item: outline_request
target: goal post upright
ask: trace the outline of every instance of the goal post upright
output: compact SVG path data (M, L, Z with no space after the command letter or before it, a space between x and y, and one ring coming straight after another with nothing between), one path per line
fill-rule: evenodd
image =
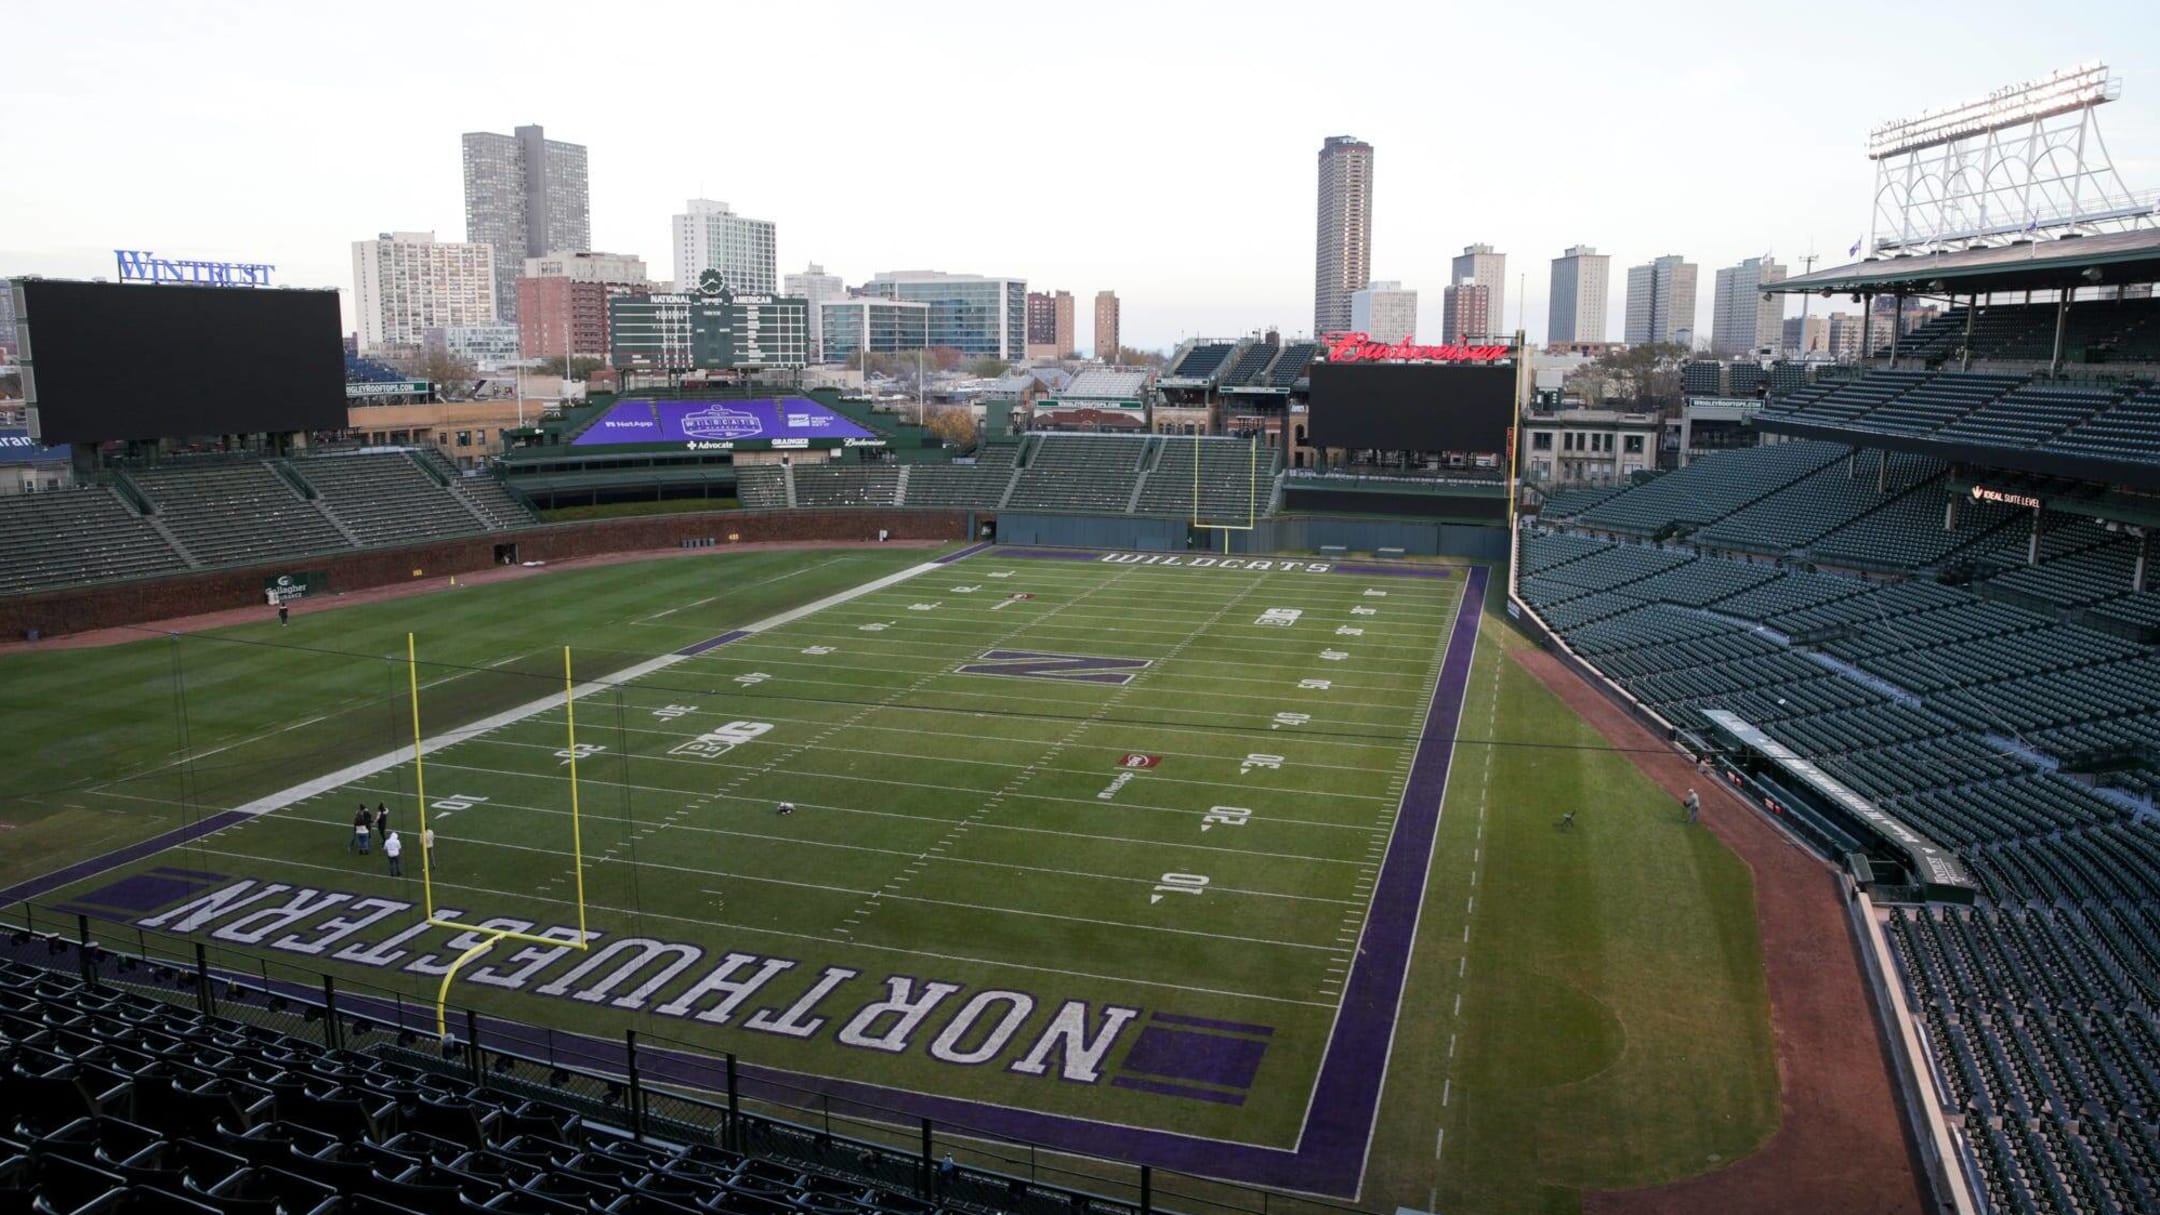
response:
M576 771L577 749L574 716L575 693L571 649L564 645L564 700L569 757L573 871L577 917L577 935L572 941L540 934L467 923L439 914L433 897L431 851L428 847L427 802L424 783L424 740L420 710L416 636L408 632L408 685L410 698L415 772L416 820L419 824L425 924L439 928L472 934L480 938L476 944L462 952L445 973L436 1000L437 1034L447 1040L447 999L452 981L466 964L506 940L552 948L567 947L584 952L590 949L583 871L581 822Z

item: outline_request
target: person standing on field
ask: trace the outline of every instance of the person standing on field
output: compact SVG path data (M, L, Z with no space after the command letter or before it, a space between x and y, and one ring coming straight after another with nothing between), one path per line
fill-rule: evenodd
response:
M1686 822L1690 824L1698 823L1700 818L1700 800L1697 791L1689 787L1684 802L1686 813Z
M398 833L392 832L386 836L384 844L384 853L388 861L390 875L394 877L402 877L402 841Z
M353 819L353 834L350 846L353 851L366 856L370 851L370 834L371 818L365 804L361 803Z

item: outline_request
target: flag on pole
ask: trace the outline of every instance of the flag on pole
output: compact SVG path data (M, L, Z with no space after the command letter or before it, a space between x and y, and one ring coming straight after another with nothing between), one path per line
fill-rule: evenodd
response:
M1857 238L1849 249L1848 256L1858 256L1862 245L1862 239Z

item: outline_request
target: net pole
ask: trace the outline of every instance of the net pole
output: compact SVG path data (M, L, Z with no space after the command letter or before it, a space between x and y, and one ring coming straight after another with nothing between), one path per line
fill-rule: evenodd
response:
M413 748L415 768L416 818L420 828L419 837L422 853L424 907L427 918L432 921L434 914L430 859L432 850L427 847L428 834L422 753L422 736L418 688L415 634L408 632L408 676L413 732Z
M579 811L579 789L577 775L577 749L574 714L574 686L571 647L564 645L564 658L566 726L568 735L571 811L572 816L574 880L577 902L579 941L588 941L582 858L581 823Z

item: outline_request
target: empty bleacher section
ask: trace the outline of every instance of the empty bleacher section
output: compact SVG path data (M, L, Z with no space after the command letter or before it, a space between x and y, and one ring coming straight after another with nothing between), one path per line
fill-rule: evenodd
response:
M1188 344L1184 350L1174 357L1164 373L1164 379L1199 380L1213 378L1223 366L1237 346L1235 342L1198 340Z
M112 485L54 494L11 496L0 500L0 532L10 539L0 560L0 595L47 590L93 582L156 576L224 565L260 562L528 526L536 521L530 509L492 478L468 478L423 467L424 454L412 452L371 452L280 461L187 460L158 467L115 472Z
M738 495L741 506L747 509L779 509L788 506L787 468L773 464L737 465L736 471Z
M1682 369L1684 393L1691 396L1724 396L1722 381L1724 369L1718 362L1694 361L1686 364Z
M1286 345L1270 366L1264 383L1270 387L1289 388L1309 375L1309 370L1320 349L1317 343L1300 342Z
M499 530L527 526L538 521L530 507L495 476L459 476L448 478L449 488L482 518L488 528Z
M393 544L482 530L474 513L423 471L403 452L325 457L299 462L295 467L306 482L320 492L322 502L362 545Z
M156 505L158 518L173 532L188 552L202 565L222 565L325 552L351 546L337 526L317 505L307 500L265 462L171 466L135 472L130 476Z
M934 1170L928 1142L914 1150L834 1134L829 1110L821 1126L799 1124L643 1078L569 1035L548 1038L544 1058L512 1036L442 1049L380 1009L244 979L208 975L21 932L15 960L0 962L0 1104L0 1209L29 1212L135 1212L270 1215L449 1215L456 1212L766 1215L922 1215L999 1210L1139 1215L1138 1204L963 1165Z
M1843 457L1847 450L1835 444L1800 442L1721 452L1703 457L1681 473L1658 478L1589 508L1579 519L1584 527L1648 537L1678 527L1684 530L1712 522Z
M187 567L184 558L145 521L141 514L110 488L98 487L0 498L0 575L0 595L80 583L122 579L177 572Z
M1246 348L1220 377L1219 382L1223 387L1244 386L1258 383L1279 353L1278 348L1261 343L1254 343Z
M1901 454L1869 453L1864 462L1857 458L1835 460L1815 472L1740 509L1695 533L1695 541L1703 545L1769 554L1789 552L1849 524L1911 492L1924 488L1935 496L1922 498L1940 505L1942 463L1931 458Z
M903 505L914 507L954 507L984 509L996 508L1011 484L1019 444L995 442L978 449L973 463L923 464L912 467Z
M1157 451L1140 490L1136 510L1142 514L1178 516L1216 522L1243 523L1267 510L1277 463L1276 451L1239 438L1170 437L1154 440ZM1198 505L1195 509L1195 479L1198 483Z
M2065 361L2089 363L2160 363L2160 299L2084 300L2073 303L2065 319L2062 348ZM2054 303L1999 304L1980 307L1971 318L1971 357L1976 361L2037 362L2049 360L2054 353L2057 308ZM1952 359L1966 346L1967 315L1961 307L1936 317L1899 340L1899 355L1930 364Z
M2148 386L2133 396L2097 410L2088 417L2071 423L2039 445L2040 451L2160 464L2160 386Z
M898 465L832 462L814 464L799 461L794 467L796 505L807 507L853 506L893 506L898 504L903 467Z
M1957 853L1979 886L1976 906L1880 912L1947 1116L1978 1165L1979 1184L1997 1212L2160 1211L2160 1020L2160 688L2160 633L2096 626L2160 608L2160 594L2129 592L2135 540L2068 512L2041 513L2040 563L2028 564L2034 509L1965 500L1959 529L1945 532L1945 468L1928 455L1863 453L1851 461L1834 458L1794 478L1784 463L1754 479L1780 487L1735 506L1737 465L1699 464L1595 503L1549 505L1540 522L1663 539L1658 545L1565 532L1525 532L1519 555L1519 595L1578 655L1692 739L1714 742L1711 708L1738 714L1890 815ZM2028 446L2110 408L2112 395L2056 385L1937 386L1918 373L1805 390L1796 409L1872 414L1886 433L1902 423ZM1896 582L1794 568L1794 561L1869 568ZM1974 581L1955 587L1913 576L1954 564ZM1726 513L1695 527L1698 497L1727 504ZM1708 549L1773 554L1778 561L1721 560Z
M1006 502L1008 508L1093 513L1124 513L1129 509L1150 440L1138 437L1074 434L1034 435L1030 448L1022 454L1022 468Z

